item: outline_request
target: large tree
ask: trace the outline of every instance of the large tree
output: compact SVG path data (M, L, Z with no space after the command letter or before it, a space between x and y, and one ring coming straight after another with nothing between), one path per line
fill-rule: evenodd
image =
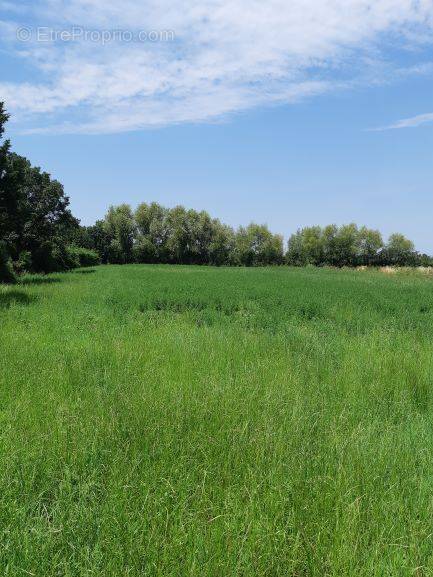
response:
M395 233L390 236L387 244L382 253L382 258L385 264L389 264L399 266L412 266L417 263L418 257L413 242L408 239L402 234Z
M366 227L358 228L354 223L342 226L330 225L323 228L319 227L306 227L290 237L286 257L288 264L299 266L304 266L308 264L319 266L327 265L336 267L349 266L385 264L415 264L419 261L419 257L415 251L413 244L401 235L392 235L387 246L383 248L383 240L379 231L370 229Z
M338 266L357 266L360 252L359 241L359 234L358 227L353 223L341 226L338 230L334 240L334 263Z
M22 252L27 252L31 254L32 269L46 272L67 268L67 258L65 250L72 230L78 227L78 222L72 215L69 209L69 199L64 193L63 187L58 181L51 179L50 175L31 165L27 159L15 154L9 154L7 165L3 181L3 204L7 218L7 225L5 229L5 236L6 244L13 260L18 260Z
M289 238L288 245L288 250L286 256L287 263L294 266L314 265L318 266L324 263L326 247L324 243L323 232L319 226L307 227L298 231Z
M62 185L48 174L32 166L26 158L10 152L10 143L6 141L0 144L0 239L3 244L3 255L7 254L14 262L26 262L27 267L33 270L47 272L64 269L70 266L67 246L72 233L78 226L78 222L72 215L69 209L69 199L64 193ZM8 117L0 103L0 140L4 132L4 125Z
M217 218L212 221L212 234L209 246L209 263L216 266L229 265L233 264L235 244L235 234L233 229L229 226L221 223Z
M218 220L211 218L207 212L203 211L187 210L182 206L178 206L172 209L167 209L156 203L148 204L144 203L139 205L135 212L135 217L137 228L137 235L134 245L134 251L135 259L139 262L170 262L186 264L228 264L233 247L234 234L231 228L221 224Z
M383 248L384 245L381 233L377 230L368 229L367 227L362 227L359 231L360 264L369 266L377 263L379 253Z
M238 264L246 266L255 266L281 264L283 260L283 240L281 236L272 234L266 225L259 225L252 223L245 228L241 226L236 234L235 245L235 259Z
M6 208L6 201L4 187L7 163L10 146L9 141L3 141L3 137L6 123L9 118L5 111L3 103L0 102L0 282L15 282L15 275L12 267L12 263L5 239L8 222L8 216Z
M10 148L10 144L8 140L4 141L3 138L6 123L9 118L4 109L4 105L0 101L0 240L4 241L6 233L7 219L5 188L5 180L7 173L7 164Z
M4 108L4 104L0 101L0 179L2 178L5 170L7 157L10 149L10 144L8 140L2 142L5 129L5 125L9 118L9 116L6 112Z
M132 262L133 258L133 250L136 227L133 213L131 207L125 203L116 207L112 206L109 209L105 217L105 230L110 242L108 252L108 258L110 263L123 264Z

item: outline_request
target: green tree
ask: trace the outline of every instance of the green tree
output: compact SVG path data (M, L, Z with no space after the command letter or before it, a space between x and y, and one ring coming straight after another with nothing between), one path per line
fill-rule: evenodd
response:
M158 262L158 258L156 246L152 242L149 236L139 235L136 240L134 244L133 250L134 262L141 263L153 263Z
M319 266L324 264L324 250L322 230L318 225L314 227L307 227L299 230L289 238L286 259L287 263L294 266L304 266L309 264Z
M178 264L187 263L191 262L193 241L190 223L191 217L183 206L177 206L167 212L167 225L168 235L166 243L169 256L170 262Z
M138 233L137 242L137 246L134 250L135 257L138 262L167 262L169 258L167 242L170 235L168 216L169 210L154 202L150 204L142 203L137 208L135 212L135 217Z
M382 257L384 260L384 264L388 264L398 266L413 266L417 260L417 254L413 242L408 239L402 234L398 233L395 233L390 236L387 244L383 252Z
M223 224L218 220L212 220L212 235L209 247L209 263L213 265L218 266L233 264L234 253L235 249L235 234L232 228Z
M193 264L208 264L210 259L210 246L213 234L213 223L211 218L208 213L204 211L198 212L194 210L188 210L187 215L188 227L190 239L189 252L189 262Z
M109 249L111 241L113 240L105 225L105 221L101 220L97 220L93 226L87 227L87 233L89 241L89 245L82 245L93 250L94 250L98 253L102 263L107 264L109 260Z
M232 229L211 218L207 212L203 211L187 210L180 205L171 209L165 208L156 203L144 203L139 205L135 213L135 217L138 233L134 248L135 259L139 262L172 262L180 264L220 264L229 264L234 243L234 235Z
M339 230L336 224L332 224L324 227L322 234L322 242L323 260L323 264L331 266L338 266L338 261L339 257L337 247L338 239L337 241L338 235Z
M340 267L345 266L355 266L359 264L371 265L377 263L383 242L380 232L363 227L359 229L354 223L339 227L335 225L329 225L323 228L317 226L303 228L290 237L286 257L288 264L299 266L310 264L318 266L325 265Z
M69 209L69 199L64 193L62 185L57 181L51 179L50 175L32 166L28 160L14 153L8 153L5 168L2 174L0 189L0 207L2 227L2 237L6 244L7 251L14 261L19 261L22 253L30 253L31 257L32 269L36 271L49 272L55 270L61 270L67 266L66 247L72 230L78 227L78 222L72 215Z
M314 227L308 227L302 230L303 249L307 264L311 264L317 266L323 264L324 254L322 231L320 227L316 226Z
M353 222L352 224L340 226L334 239L334 262L335 266L354 266L358 264L358 257L360 252L359 243L359 234L358 227Z
M303 238L301 230L299 230L290 236L288 242L286 256L286 263L290 266L305 266L307 263L306 256L304 251L304 247Z
M152 225L155 221L162 220L164 217L165 209L155 202L150 203L152 204L141 203L137 208L134 215L136 222L137 228L139 232L142 236L150 236L151 234Z
M266 225L259 225L252 223L247 228L240 227L236 233L235 242L235 261L239 264L245 266L255 266L277 264L283 263L283 240L281 236L272 234Z
M15 276L13 272L12 265L10 257L5 240L7 224L7 212L5 202L6 201L4 191L4 179L9 151L9 141L1 142L4 134L5 127L8 117L4 109L4 104L0 102L0 282L15 282Z
M115 207L111 205L105 217L104 225L107 236L110 240L108 251L108 261L112 263L121 264L132 262L133 258L133 249L136 227L133 213L130 206L126 204L123 204Z
M380 232L376 230L369 229L366 227L362 227L359 231L360 264L370 266L377 263L379 253L383 248L384 245L382 236Z
M65 195L63 187L58 181L52 179L50 175L39 168L33 167L27 159L11 152L9 141L0 143L0 240L2 244L2 261L7 263L6 269L2 264L2 270L10 269L10 259L16 271L20 272L31 271L48 272L67 269L77 265L79 261L73 253L68 249L68 245L78 236L79 224L69 209L69 198ZM0 102L0 142L3 138L5 121L9 118Z

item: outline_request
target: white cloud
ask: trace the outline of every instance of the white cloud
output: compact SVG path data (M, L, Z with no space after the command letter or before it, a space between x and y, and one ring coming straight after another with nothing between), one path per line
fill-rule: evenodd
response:
M196 0L40 0L27 5L27 22L11 10L0 24L4 48L33 67L34 73L26 82L0 80L0 96L22 126L69 132L108 132L130 130L182 122L214 121L259 105L294 101L367 80L375 82L386 67L387 74L401 74L401 67L388 56L385 46L413 48L423 41L431 47L433 28L433 0ZM18 43L14 37L16 28L24 24L31 27L46 26L59 30L79 26L88 30L121 29L137 33L141 30L174 30L176 40L166 42L128 43L112 42L105 45L85 40L49 43L34 42ZM422 69L427 65L421 61L410 66ZM7 15L9 2L0 4Z
M401 120L393 124L383 127L372 129L369 131L384 131L397 129L408 128L413 128L418 127L427 123L433 122L433 113L427 113L423 114Z

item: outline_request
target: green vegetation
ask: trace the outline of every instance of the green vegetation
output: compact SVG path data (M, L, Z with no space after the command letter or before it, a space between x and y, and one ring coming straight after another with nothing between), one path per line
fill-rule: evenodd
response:
M227 268L129 265L107 266L45 276L24 276L16 286L0 287L0 568L1 576L80 577L94 575L107 577L336 576L425 576L433 574L432 499L433 459L433 281L416 273L387 276L378 272L307 268Z
M150 204L143 203L139 205L135 212L126 204L115 207L110 207L103 221L97 221L95 225L87 227L81 227L76 236L76 242L97 252L104 263L118 264L135 263L153 263L248 266L280 265L284 263L283 237L270 232L267 226L252 223L246 227L239 227L236 231L203 211L199 212L179 206L169 209L154 202Z
M433 259L427 255L416 253L413 242L398 233L390 235L387 245L383 240L380 232L363 227L359 229L356 224L352 224L339 227L332 225L323 228L319 227L308 227L300 230L289 238L286 260L288 264L295 266L313 265L318 266L334 266L338 267L347 266L351 267L360 266L429 266L433 265Z
M16 280L16 277L10 257L6 247L6 244L0 240L0 282L9 283L13 284Z
M10 141L4 141L0 146L0 282L14 283L17 274L25 272L49 272L66 270L79 266L83 266L89 261L91 265L99 263L99 256L96 252L73 247L79 224L78 220L74 218L69 209L69 199L64 193L63 186L57 181L52 179L50 175L31 165L27 159L10 151ZM9 118L0 102L0 144L4 131L4 126Z
M413 243L400 234L393 234L385 244L380 232L363 227L359 229L355 224L343 226L311 227L300 230L289 238L287 254L284 254L283 237L270 232L266 225L251 224L235 230L210 217L205 211L188 210L181 206L169 209L154 202L140 204L135 212L126 204L109 208L104 220L88 227L81 227L76 233L76 242L98 253L103 263L119 264L134 263L155 263L242 266L260 266L288 264L292 266L333 266L337 267L376 266L432 266L433 261L431 257L416 252Z
M281 265L304 266L308 264L319 266L328 265L337 267L366 265L429 266L433 264L433 258L416 252L413 243L400 234L393 234L385 245L379 232L354 225L304 228L290 237L287 254L284 254L283 237L270 231L266 225L251 224L236 230L213 218L205 211L199 212L179 206L169 209L154 202L150 204L142 203L134 212L129 205L111 206L104 219L89 227L81 226L69 209L69 199L65 194L61 184L39 168L33 167L27 159L11 152L9 140L0 145L0 283L14 283L17 275L27 272L52 272L69 270L81 266L93 266L101 261L105 264L152 263L247 266ZM0 144L8 117L0 101Z

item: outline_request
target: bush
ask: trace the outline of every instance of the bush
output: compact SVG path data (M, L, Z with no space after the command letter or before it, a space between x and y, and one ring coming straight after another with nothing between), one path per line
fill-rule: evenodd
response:
M33 253L33 271L47 273L67 271L79 267L80 265L79 257L67 246L63 244L48 241L41 244Z
M21 274L26 272L47 273L59 272L71 270L77 268L98 265L100 262L99 254L94 251L80 247L66 245L54 242L45 242L40 245L33 251L33 255L28 251L24 251L20 253L18 260L14 263L14 267L17 274Z
M95 266L100 264L100 258L97 252L92 250L81 247L72 246L68 248L68 252L72 261L75 263L75 267L84 267Z
M85 249L81 248L80 251L80 266L83 267L95 266L100 264L100 258L99 254L95 251L89 249Z
M2 242L0 242L0 283L8 283L10 284L16 282L16 278L13 269L11 260L7 252L5 244Z
M428 256L430 255L423 254L419 254L418 257L418 265L424 267L429 267L433 266L433 257Z
M30 251L23 251L18 255L18 260L13 263L14 270L18 274L22 274L32 272L32 259Z
M40 273L47 273L56 272L60 270L65 270L60 248L59 250L51 241L44 241L32 250L33 272Z

